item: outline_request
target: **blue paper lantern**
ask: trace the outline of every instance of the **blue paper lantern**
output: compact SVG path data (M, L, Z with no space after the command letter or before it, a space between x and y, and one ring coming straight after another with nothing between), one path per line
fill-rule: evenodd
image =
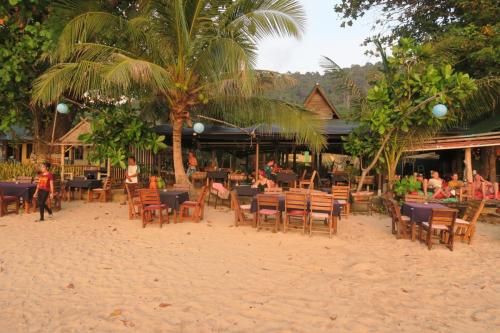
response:
M205 128L204 127L203 123L199 123L199 122L193 125L194 132L198 134L199 134L203 133Z
M64 103L59 103L56 108L57 112L61 113L62 114L66 114L70 111L69 110L68 106Z
M434 106L432 110L433 115L438 118L444 118L446 115L448 111L447 106L442 104L438 104Z

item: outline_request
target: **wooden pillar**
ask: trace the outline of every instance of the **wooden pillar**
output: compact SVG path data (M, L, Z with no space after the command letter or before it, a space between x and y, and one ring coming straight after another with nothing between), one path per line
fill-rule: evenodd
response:
M293 157L292 168L294 171L295 173L296 171L296 148L294 144L293 149Z
M492 183L497 181L497 173L496 162L497 158L496 153L496 148L494 147L488 147L489 154L488 154L489 174L489 179Z
M60 171L61 181L64 181L65 162L65 145L61 145L61 158L60 156L61 169Z
M473 175L472 177L473 172L472 167L472 149L470 148L466 148L465 151L465 161L464 159L465 165L465 170L466 170L465 174L467 182L472 182L473 180Z
M111 161L109 157L107 160L107 178L110 179L111 179Z
M259 162L260 146L258 142L256 145L255 163L255 176L257 180L259 168Z
M211 153L211 161L212 167L215 167L217 163L216 162L216 154L214 150L212 150Z

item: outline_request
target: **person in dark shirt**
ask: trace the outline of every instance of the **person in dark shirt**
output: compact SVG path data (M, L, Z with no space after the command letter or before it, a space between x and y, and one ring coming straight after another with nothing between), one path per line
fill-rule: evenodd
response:
M52 218L52 210L48 207L46 203L48 198L52 199L54 194L54 188L53 175L49 172L50 164L46 162L43 162L40 167L41 171L38 182L34 197L37 198L40 214L40 219L34 222L40 222L44 221L44 212L46 209L49 214L49 218Z

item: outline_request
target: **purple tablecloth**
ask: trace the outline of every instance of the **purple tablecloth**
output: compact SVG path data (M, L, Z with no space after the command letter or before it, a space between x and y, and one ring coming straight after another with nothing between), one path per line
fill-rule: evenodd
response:
M164 190L160 190L160 197L161 203L165 204L170 208L174 209L179 212L180 205L184 202L189 200L189 194L187 191L169 190L168 191Z
M413 222L421 223L422 222L428 222L432 213L432 209L437 208L448 208L442 204L434 203L403 203L401 210L402 215L409 216Z
M237 192L238 196L243 196L252 197L258 194L259 192L257 188L253 188L249 185L247 186L235 186L233 189Z
M34 193L36 189L36 184L29 184L25 183L19 184L8 182L0 182L0 188L2 189L5 196L15 196L19 198L23 198L24 202L31 202Z
M279 183L283 182L288 183L292 183L296 181L298 177L296 174L292 173L279 173L275 175L275 181Z
M342 205L336 201L334 201L333 215L334 215L340 218L341 209ZM279 201L279 209L282 213L285 209L285 195L278 195ZM255 213L257 210L257 196L254 196L251 203L251 207L250 209L251 213ZM309 208L309 200L308 198L308 210Z
M208 179L223 180L224 182L227 181L228 177L228 172L226 171L208 171L207 173L207 177Z
M101 180L89 179L74 179L67 182L67 187L70 188L76 188L95 189L99 188L103 185L102 184Z

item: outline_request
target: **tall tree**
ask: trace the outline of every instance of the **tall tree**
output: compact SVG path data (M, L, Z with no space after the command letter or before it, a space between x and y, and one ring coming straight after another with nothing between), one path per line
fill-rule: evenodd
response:
M161 101L173 126L173 159L177 182L187 182L182 160L181 133L184 124L190 125L192 114L201 113L222 116L227 120L240 124L252 122L280 125L284 134L311 145L317 151L325 145L321 121L295 105L262 97L263 80L268 82L269 76L255 71L257 42L265 36L300 36L305 21L303 9L296 0L144 0L130 1L130 5L116 14L106 8L108 2L98 1L87 2L71 1L59 1L54 9L54 14L65 18L66 23L58 40L57 48L53 55L54 66L36 80L33 95L33 103L47 105L55 102L65 94L78 98L88 91L98 91L101 95L114 96L125 94L142 96L147 95L156 102Z
M394 179L397 164L402 153L408 146L409 141L435 131L457 120L462 116L459 111L463 102L476 88L474 81L470 79L468 75L454 71L451 65L443 64L436 66L430 61L430 48L425 45L416 45L414 41L409 39L401 39L398 45L392 48L392 56L386 56L384 50L378 45L383 61L383 75L379 80L368 92L365 99L361 93L355 91L359 101L359 114L360 126L348 136L344 146L347 151L361 160L369 161L365 167L362 163L362 174L357 190L361 191L364 177L378 164L384 165L389 177L390 188ZM449 106L450 112L445 119L440 119L433 116L431 110L436 103L444 103ZM338 67L332 61L328 70L334 73L338 71Z

